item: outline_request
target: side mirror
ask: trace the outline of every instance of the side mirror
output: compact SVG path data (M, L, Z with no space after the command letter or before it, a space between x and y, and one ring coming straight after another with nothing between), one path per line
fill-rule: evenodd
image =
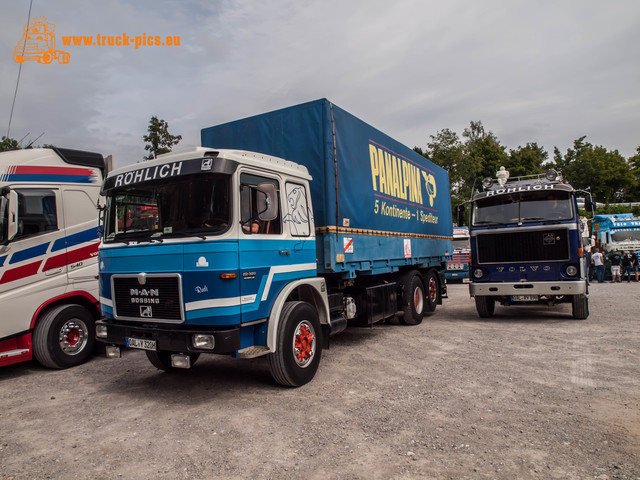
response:
M593 204L591 196L587 196L586 198L585 196L584 209L589 212L593 212Z
M256 190L257 194L256 202L257 201L256 209L258 213L258 218L262 221L271 221L277 219L278 210L276 186L272 183L262 183L257 186Z
M456 223L457 221L457 226L462 226L464 223L464 214L466 210L465 206L460 204L457 208L457 216Z
M19 223L18 218L18 195L16 191L8 188L2 190L2 197L0 197L0 244L5 245L14 239L18 232L18 227Z

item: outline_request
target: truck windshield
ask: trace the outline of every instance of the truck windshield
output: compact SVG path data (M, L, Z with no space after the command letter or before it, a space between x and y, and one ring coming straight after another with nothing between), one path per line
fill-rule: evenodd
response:
M569 220L573 218L572 200L569 192L561 191L532 191L509 194L497 195L480 199L474 203L472 224L475 226L512 224L538 222Z
M640 242L640 229L638 230L620 231L612 233L611 238L611 242Z
M470 248L470 244L469 237L463 237L461 238L454 238L453 241L453 246L454 250L467 250Z
M218 174L188 175L172 182L162 181L145 183L109 191L107 201L107 214L105 222L105 242L126 241L152 241L171 236L217 235L227 230L231 222L230 187L230 176Z

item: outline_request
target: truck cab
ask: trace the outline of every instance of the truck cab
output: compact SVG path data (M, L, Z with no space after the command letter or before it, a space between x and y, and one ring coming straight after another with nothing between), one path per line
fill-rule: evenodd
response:
M106 165L101 154L57 148L16 150L0 153L0 312L0 365L7 365L36 358L42 365L52 368L64 368L80 364L90 356L94 344L94 323L99 314L97 273L98 237L98 216L96 205Z
M576 202L576 191L569 185L563 182L555 170L548 171L545 175L510 179L503 167L497 174L498 181L488 178L483 181L485 191L474 196L471 203L470 231L471 239L471 274L470 295L475 298L476 307L480 318L493 316L496 302L504 306L544 303L550 305L571 302L573 317L577 319L588 318L588 288L584 263L581 224Z
M447 265L445 275L447 282L462 281L469 277L470 240L469 231L468 226L453 227L453 253L452 260L447 261Z

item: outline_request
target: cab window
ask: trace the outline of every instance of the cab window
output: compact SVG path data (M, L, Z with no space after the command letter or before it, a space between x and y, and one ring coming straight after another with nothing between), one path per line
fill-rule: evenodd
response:
M255 234L280 234L282 231L281 221L279 182L275 179L244 173L240 177L241 184L240 188L241 198L241 224L243 233L248 235ZM260 189L260 184L270 183L274 185L277 193L277 215L275 219L267 221L260 219L261 209L264 202L264 194Z
M15 189L18 196L18 231L15 239L21 239L47 232L58 230L58 217L55 191L48 189Z

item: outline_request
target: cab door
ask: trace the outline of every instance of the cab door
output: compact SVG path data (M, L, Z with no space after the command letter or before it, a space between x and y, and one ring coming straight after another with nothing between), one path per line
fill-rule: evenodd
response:
M62 249L57 255L52 252L54 243L64 235L60 190L55 187L24 188L17 186L12 188L17 195L17 233L8 244L0 247L0 308L2 320L0 324L0 338L28 330L34 312L47 299L63 293L66 286L66 273L67 269L66 250Z
M241 304L242 322L244 323L268 317L272 305L282 283L281 272L287 271L291 263L289 240L283 231L282 221L281 182L279 178L245 170L240 172L240 217L239 252ZM265 183L275 186L275 197L267 201L275 203L275 213L266 221L263 216L266 200Z

